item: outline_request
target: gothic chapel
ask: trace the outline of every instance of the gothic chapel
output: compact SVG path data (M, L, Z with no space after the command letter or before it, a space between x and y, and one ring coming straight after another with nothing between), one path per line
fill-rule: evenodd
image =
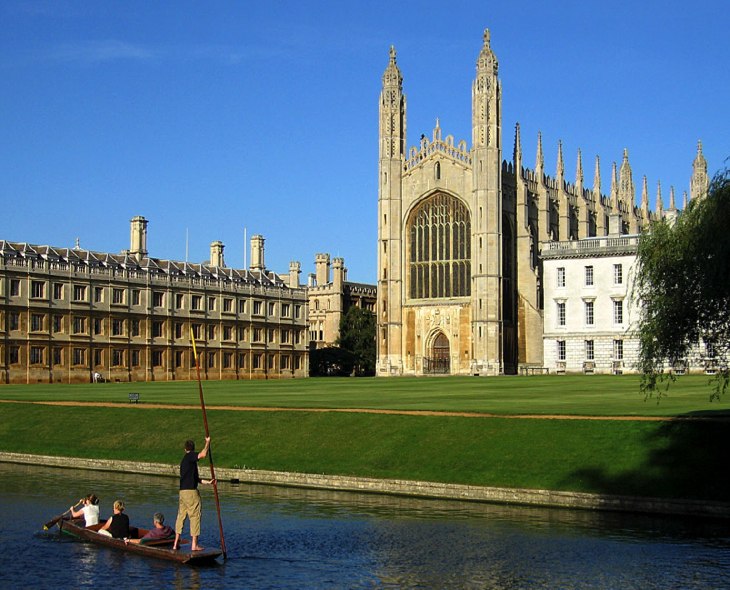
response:
M618 173L614 162L610 194L602 196L598 157L592 189L585 188L580 149L578 155L575 183L566 182L561 144L555 178L546 176L540 135L535 170L523 167L519 127L515 131L513 162L502 162L501 86L497 61L487 29L477 61L472 90L472 148L463 139L457 143L451 135L443 136L437 119L431 140L422 135L419 144L406 150L406 98L403 92L403 80L393 47L382 81L379 109L377 376L446 374L471 375L515 374L520 366L543 366L543 313L541 263L538 250L541 242L573 240L612 233L637 234L653 219L677 213L672 197L669 210L661 210L661 192L657 196L657 213L650 212L645 177L640 207L635 205L635 188L626 150ZM707 168L699 146L692 182L693 198L707 183Z

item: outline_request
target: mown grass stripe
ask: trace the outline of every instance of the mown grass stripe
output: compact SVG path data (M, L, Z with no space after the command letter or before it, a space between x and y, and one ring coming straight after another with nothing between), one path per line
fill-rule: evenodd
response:
M423 416L327 412L234 412L210 408L208 417L218 467L246 467L265 470L442 482L485 486L541 489L685 499L730 500L730 480L722 451L730 441L730 428L717 422L511 419L500 417ZM10 452L177 464L186 438L202 439L203 425L199 410L144 409L132 406L114 408L53 406L6 403L0 413L0 449Z

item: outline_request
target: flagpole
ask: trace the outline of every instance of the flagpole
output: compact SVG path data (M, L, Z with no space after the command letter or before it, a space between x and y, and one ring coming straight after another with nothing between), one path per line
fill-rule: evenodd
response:
M218 492L217 487L217 482L215 476L212 451L209 446L208 455L210 462L211 477L213 482L215 500L216 504L218 519L222 551L224 559L227 559L221 516ZM191 326L191 339L193 346L194 357L198 381L202 413L204 421L205 433L206 438L210 438L202 386L201 376L194 334Z

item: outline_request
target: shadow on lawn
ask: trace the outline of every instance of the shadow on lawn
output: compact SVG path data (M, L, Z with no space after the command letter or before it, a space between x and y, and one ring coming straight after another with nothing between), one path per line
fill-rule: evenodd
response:
M699 417L704 418L699 420L683 420L663 422L644 439L643 443L651 449L645 463L635 470L609 473L604 469L588 468L577 470L566 480L566 484L580 482L582 488L594 493L605 494L707 500L730 502L730 471L727 467L727 454L730 449L730 418L725 410L705 411L687 414L682 418Z

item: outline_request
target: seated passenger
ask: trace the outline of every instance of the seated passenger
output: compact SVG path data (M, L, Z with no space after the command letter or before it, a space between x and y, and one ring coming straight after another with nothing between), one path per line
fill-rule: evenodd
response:
M116 538L127 538L130 536L129 525L129 519L127 515L123 513L125 506L123 501L116 500L113 508L114 512L113 516L107 520L105 524L99 529L99 533Z
M98 524L99 520L99 499L95 494L91 493L86 496L82 501L84 506L78 511L74 510L74 507L71 507L71 514L73 518L77 518L83 515L85 520L85 525L87 528L93 525Z
M150 540L159 540L174 536L175 532L173 528L167 525L164 525L164 515L158 512L154 514L153 519L154 528L152 529L140 539L131 539L125 540L125 542L138 543Z

